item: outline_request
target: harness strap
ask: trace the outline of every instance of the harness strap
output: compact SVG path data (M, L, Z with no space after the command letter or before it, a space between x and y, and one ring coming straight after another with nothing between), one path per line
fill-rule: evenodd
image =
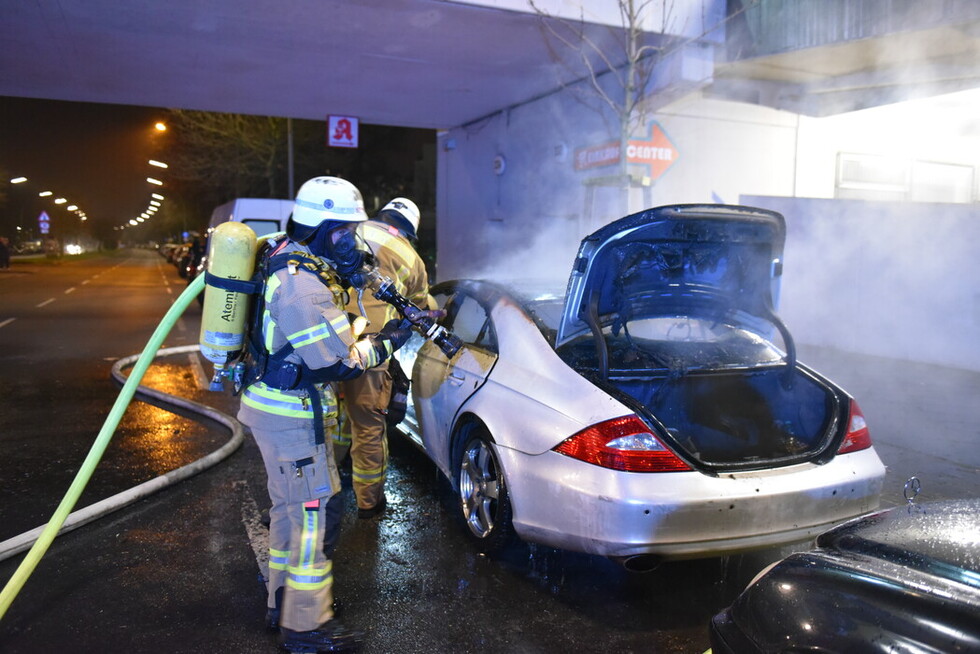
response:
M205 282L209 285L224 290L248 294L256 294L261 292L263 284L261 280L248 280L227 278L214 275L206 270L205 275Z
M250 336L255 337L251 344L257 354L265 353L262 369L257 371L257 381L261 381L267 386L281 390L306 390L314 414L313 421L316 444L324 444L325 438L323 411L320 390L316 384L334 380L334 375L319 371L314 371L302 364L287 362L286 358L294 349L291 343L287 343L276 352L267 352L261 340L261 330L260 317L257 317L257 324L253 325ZM317 259L302 252L274 253L265 258L259 273L253 293L261 293L268 278L277 271L292 266L316 275L319 280L328 287L338 283L338 278L334 272L325 266ZM264 307L264 295L260 295L261 301ZM261 307L257 307L256 315L261 311Z

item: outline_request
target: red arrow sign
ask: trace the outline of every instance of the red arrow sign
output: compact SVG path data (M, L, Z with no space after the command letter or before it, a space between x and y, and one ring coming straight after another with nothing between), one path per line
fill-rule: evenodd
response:
M627 148L627 159L629 163L648 165L651 179L656 180L679 158L677 150L658 124L654 122L651 126L649 139L645 141L629 140Z
M645 140L629 140L627 147L627 161L632 164L646 165L649 170L649 176L653 181L660 177L677 159L680 154L658 123L652 122L650 126L649 138ZM599 145L576 149L574 160L574 169L580 170L611 165L619 162L621 156L619 144L616 140Z

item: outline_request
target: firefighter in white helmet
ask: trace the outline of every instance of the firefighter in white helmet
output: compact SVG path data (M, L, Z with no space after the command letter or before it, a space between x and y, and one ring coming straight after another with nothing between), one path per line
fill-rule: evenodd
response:
M384 362L411 334L395 319L371 336L358 338L353 334L344 303L345 275L361 268L364 252L356 247L355 227L366 218L361 193L350 182L334 177L317 177L304 183L297 194L293 213L287 227L287 237L264 259L267 275L260 341L269 355L256 372L246 372L246 380L259 377L245 387L238 417L252 431L265 463L272 506L270 510L268 626L279 628L281 644L292 651L353 651L359 646L361 635L345 628L333 617L331 555L338 539L342 509L339 500L340 481L331 447L338 420L336 382L357 376Z
M392 377L388 367L398 362L387 362L368 371L364 375L342 383L343 407L347 414L334 444L334 451L338 462L342 462L350 450L352 479L360 519L369 519L383 512L387 504L384 487L388 458L386 431L386 411L391 397ZM414 248L420 217L419 209L413 201L400 197L390 200L374 218L358 225L357 232L372 251L379 272L394 281L398 292L423 309L433 310L437 305L428 292L428 277L424 263ZM376 331L399 315L393 306L364 293L362 300L368 323L367 331ZM353 295L347 306L349 313L358 314L360 307Z

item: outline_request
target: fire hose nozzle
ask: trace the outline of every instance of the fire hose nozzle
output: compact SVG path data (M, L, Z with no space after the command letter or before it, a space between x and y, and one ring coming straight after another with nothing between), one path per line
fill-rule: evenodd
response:
M391 279L381 275L372 269L366 276L369 285L372 289L374 297L394 306L404 318L410 322L420 334L435 344L448 358L452 358L463 346L462 341L454 334L439 324L423 310L399 293L394 283Z

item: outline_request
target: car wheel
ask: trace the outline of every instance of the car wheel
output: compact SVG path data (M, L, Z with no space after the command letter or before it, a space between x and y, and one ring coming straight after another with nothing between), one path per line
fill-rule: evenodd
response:
M500 551L513 537L512 512L506 482L489 434L479 427L469 427L462 437L463 444L457 459L457 490L460 514L467 528L467 532L483 552L491 553Z

